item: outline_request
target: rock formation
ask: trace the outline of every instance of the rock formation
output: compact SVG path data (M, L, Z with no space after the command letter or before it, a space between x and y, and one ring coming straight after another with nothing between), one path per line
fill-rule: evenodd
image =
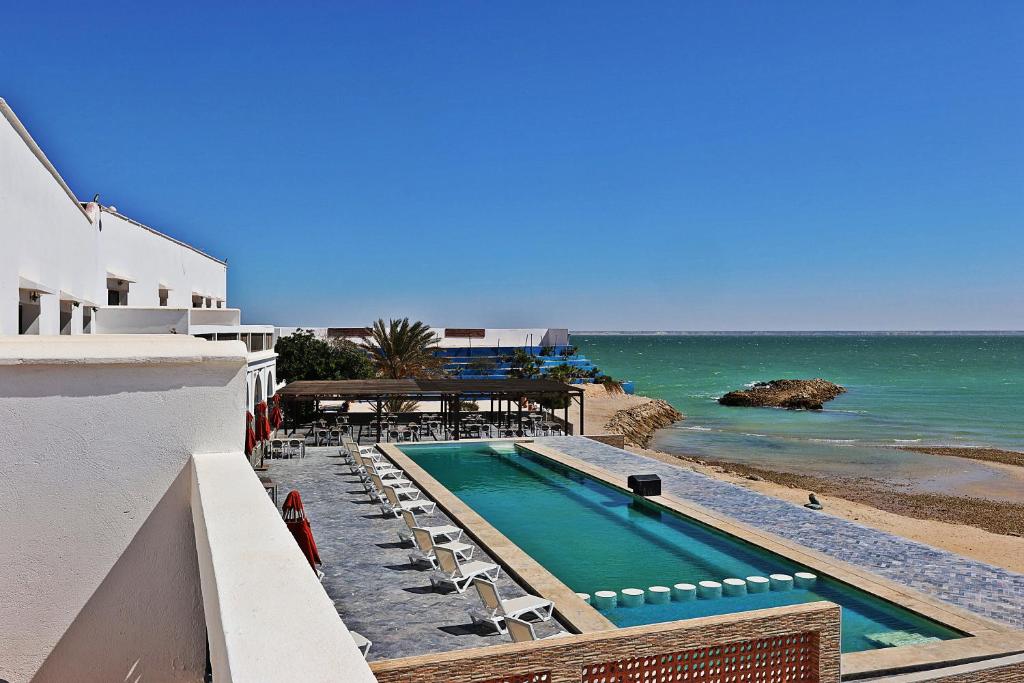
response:
M684 418L680 412L664 400L658 399L653 399L642 404L616 412L604 427L609 432L621 434L625 437L626 444L642 447L646 447L650 441L655 431L668 426Z
M795 379L779 379L755 384L749 389L730 392L720 398L719 403L726 406L757 407L780 407L790 409L822 410L824 403L845 392L845 388L820 378L807 380Z

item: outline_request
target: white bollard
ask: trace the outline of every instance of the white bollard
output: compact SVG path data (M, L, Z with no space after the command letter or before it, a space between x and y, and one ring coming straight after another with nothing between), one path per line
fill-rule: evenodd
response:
M776 591L789 591L793 586L793 579L790 575L784 574L771 574L769 578L771 590Z
M746 584L744 580L737 578L727 578L722 581L723 587L723 594L732 597L746 595L747 591Z
M678 601L686 601L693 600L696 596L697 588L695 585L687 583L678 583L673 585L672 590L672 598Z
M602 590L594 592L593 605L600 610L616 608L618 595L615 591Z
M698 597L705 599L714 599L722 596L722 583L715 581L700 581L698 584Z
M575 594L581 599L588 604L592 603L591 602L591 598L590 594L586 593L579 593L579 592Z
M746 577L747 589L747 593L763 593L769 591L770 582L768 578L760 576L751 576Z
M670 601L671 593L670 588L663 586L652 586L647 589L646 599L649 604L665 604Z
M807 589L812 588L816 582L816 575L808 572L798 572L794 574L794 587Z
M626 607L635 607L640 606L644 603L645 593L642 589L632 588L625 588L620 591L620 605Z

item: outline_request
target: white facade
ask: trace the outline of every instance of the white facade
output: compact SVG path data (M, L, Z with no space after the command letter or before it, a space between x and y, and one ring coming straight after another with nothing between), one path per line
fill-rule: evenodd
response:
M0 98L0 244L4 244L0 268L0 335L156 334L161 333L191 334L213 340L241 340L250 351L247 409L276 391L276 357L272 352L275 337L273 326L241 326L239 311L227 308L227 263L95 202L80 203L6 103Z
M370 670L241 450L244 435L243 404L249 353L241 342L210 342L183 335L22 336L0 337L0 503L0 680L21 683L128 681L170 681L198 683L204 679L207 651L217 681L373 681Z

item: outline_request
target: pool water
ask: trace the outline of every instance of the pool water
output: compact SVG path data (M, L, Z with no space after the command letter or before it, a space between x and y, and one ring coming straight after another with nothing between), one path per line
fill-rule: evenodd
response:
M713 581L809 570L790 560L599 481L510 442L469 442L460 444L402 445L403 452L571 589L592 595L599 591ZM617 626L629 626L826 600L842 606L842 652L854 652L884 647L883 642L912 642L922 639L949 639L961 637L960 633L830 577L819 576L813 587L725 597L606 609L601 612Z

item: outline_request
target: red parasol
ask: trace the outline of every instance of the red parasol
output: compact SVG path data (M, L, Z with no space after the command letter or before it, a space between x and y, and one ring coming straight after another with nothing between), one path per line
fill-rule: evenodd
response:
M275 394L273 397L273 406L270 418L270 424L275 431L279 429L283 423L283 416L280 404L280 396Z
M300 494L297 490L292 490L287 496L282 508L283 516L285 522L295 539L300 549L313 569L316 570L316 564L322 564L311 530L310 525L306 516Z
M256 420L255 433L257 442L263 442L269 439L271 434L270 424L267 415L267 403L262 401L256 405Z
M253 427L253 414L247 411L246 414L246 433L244 451L247 456L251 456L255 448L257 439Z

